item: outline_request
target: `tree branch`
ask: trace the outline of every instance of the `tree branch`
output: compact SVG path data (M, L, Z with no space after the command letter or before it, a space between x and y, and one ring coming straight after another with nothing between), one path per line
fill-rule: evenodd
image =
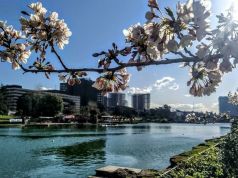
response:
M65 65L62 59L59 55L57 51L55 49L53 44L51 44L51 47L52 51L57 57L59 61L65 70L68 70L67 66Z
M184 47L184 51L189 55L192 57L197 57L195 55L191 53L192 52L188 50L187 47ZM181 40L183 35L179 33L177 33L179 39Z
M171 53L178 55L179 55L183 58L189 58L181 52L177 52L175 51Z
M187 62L200 62L203 60L196 57L188 57L184 58L179 58L166 60L154 61L145 62L131 63L120 63L122 64L116 67L106 69L90 68L86 68L68 69L56 70L52 70L38 69L40 70L34 69L28 69L24 67L21 64L20 66L24 72L25 73L46 73L44 72L53 73L63 73L86 72L94 72L98 73L113 72L117 71L124 68L139 67L157 65L163 65L180 63ZM214 55L211 55L210 58L213 59L218 58L222 58L222 55L218 54Z

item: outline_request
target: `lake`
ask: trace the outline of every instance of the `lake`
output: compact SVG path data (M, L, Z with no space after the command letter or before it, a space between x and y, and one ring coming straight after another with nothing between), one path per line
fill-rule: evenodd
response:
M115 127L93 127L87 126L75 128L61 128L57 127L45 128L0 128L0 178L22 178L30 177L65 178L69 177L72 178L77 177L84 178L95 173L95 169L101 167L108 165L114 165L138 168L146 168L161 169L169 166L169 158L172 156L188 150L207 139L224 135L230 131L230 124L210 124L206 125L186 124L163 124L147 123L149 124L123 125Z

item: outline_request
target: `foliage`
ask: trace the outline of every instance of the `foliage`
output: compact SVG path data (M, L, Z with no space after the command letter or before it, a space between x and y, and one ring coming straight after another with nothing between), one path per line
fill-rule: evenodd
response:
M97 123L98 117L98 116L100 113L98 107L97 109L97 104L93 102L90 102L88 106L84 106L80 108L80 115L84 120L85 118L87 122L93 123Z
M0 119L7 120L14 118L14 116L10 115L0 115Z
M64 99L64 102L67 102L67 106L65 103L64 106L63 113L67 115L74 114L75 114L75 107L74 109L75 105L75 104L72 100L68 99Z
M55 95L48 94L44 94L28 93L19 98L17 106L18 110L18 112L22 114L24 116L30 116L34 117L45 116L54 116L56 115L63 110L63 99Z
M237 157L238 153L238 121L235 121L232 125L232 129L231 133L226 136L223 143L221 148L222 152L222 161L224 165L224 170L229 177L236 177L238 174L238 161Z
M4 94L4 90L1 86L0 91L0 115L4 115L8 113L8 109L5 96Z
M191 159L182 162L179 167L164 176L161 177L165 178L220 178L224 177L223 170L223 165L218 161L221 156L219 149L217 147L213 147L201 155L198 154Z
M20 97L17 102L17 107L18 113L24 116L29 116L36 117L40 115L39 102L40 102L41 96L39 94L31 93L27 93Z
M39 104L39 109L41 112L41 116L52 116L52 117L56 115L61 112L62 112L63 108L63 102L62 98L52 94L44 94L41 98Z
M112 109L112 114L117 116L121 116L127 118L132 118L138 115L137 114L137 113L135 109L129 107L123 106L116 106L116 107Z
M141 116L143 119L144 120L148 122L148 121L151 122L159 122L163 123L166 122L164 123L171 122L175 122L175 119L177 119L176 115L174 114L176 113L171 112L171 107L167 105L164 105L164 106L157 108L153 109L149 109L151 110L145 112L141 112L139 116Z

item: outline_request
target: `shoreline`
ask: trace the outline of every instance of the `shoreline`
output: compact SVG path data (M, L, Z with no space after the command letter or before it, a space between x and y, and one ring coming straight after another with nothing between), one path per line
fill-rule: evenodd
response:
M106 166L95 170L96 173L95 176L89 176L89 178L103 177L104 176L108 178L112 178L115 176L119 176L123 174L123 176L135 176L144 177L142 176L149 177L161 177L165 175L177 167L183 162L192 158L198 155L200 155L212 148L217 146L225 136L205 140L204 142L197 145L193 147L192 148L191 150L183 152L177 155L172 156L170 159L170 164L167 168L159 170L153 169L138 169L136 170L141 170L140 172L132 171L137 169L133 168L121 167L110 165Z

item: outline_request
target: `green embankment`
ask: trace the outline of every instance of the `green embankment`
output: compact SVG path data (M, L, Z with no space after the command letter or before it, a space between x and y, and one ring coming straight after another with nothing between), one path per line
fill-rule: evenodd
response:
M208 140L203 143L196 146L191 150L172 157L170 161L171 161L171 165L170 167L166 169L161 171L153 170L145 170L143 171L143 175L140 177L147 178L145 177L162 178L223 178L223 166L221 162L220 163L221 153L219 147L220 144L223 138L222 136L221 138Z
M222 137L221 138L206 140L205 143L202 143L192 148L192 150L182 153L178 155L174 156L170 159L171 165L170 167L173 167L180 163L182 161L184 161L198 154L200 154L204 151L216 145L221 141Z
M223 178L224 176L223 169L223 165L220 160L221 158L221 153L219 148L218 147L218 142L209 141L204 144L201 144L196 147L192 150L174 157L174 161L178 164L174 167L165 171L162 175L157 177L166 178Z

